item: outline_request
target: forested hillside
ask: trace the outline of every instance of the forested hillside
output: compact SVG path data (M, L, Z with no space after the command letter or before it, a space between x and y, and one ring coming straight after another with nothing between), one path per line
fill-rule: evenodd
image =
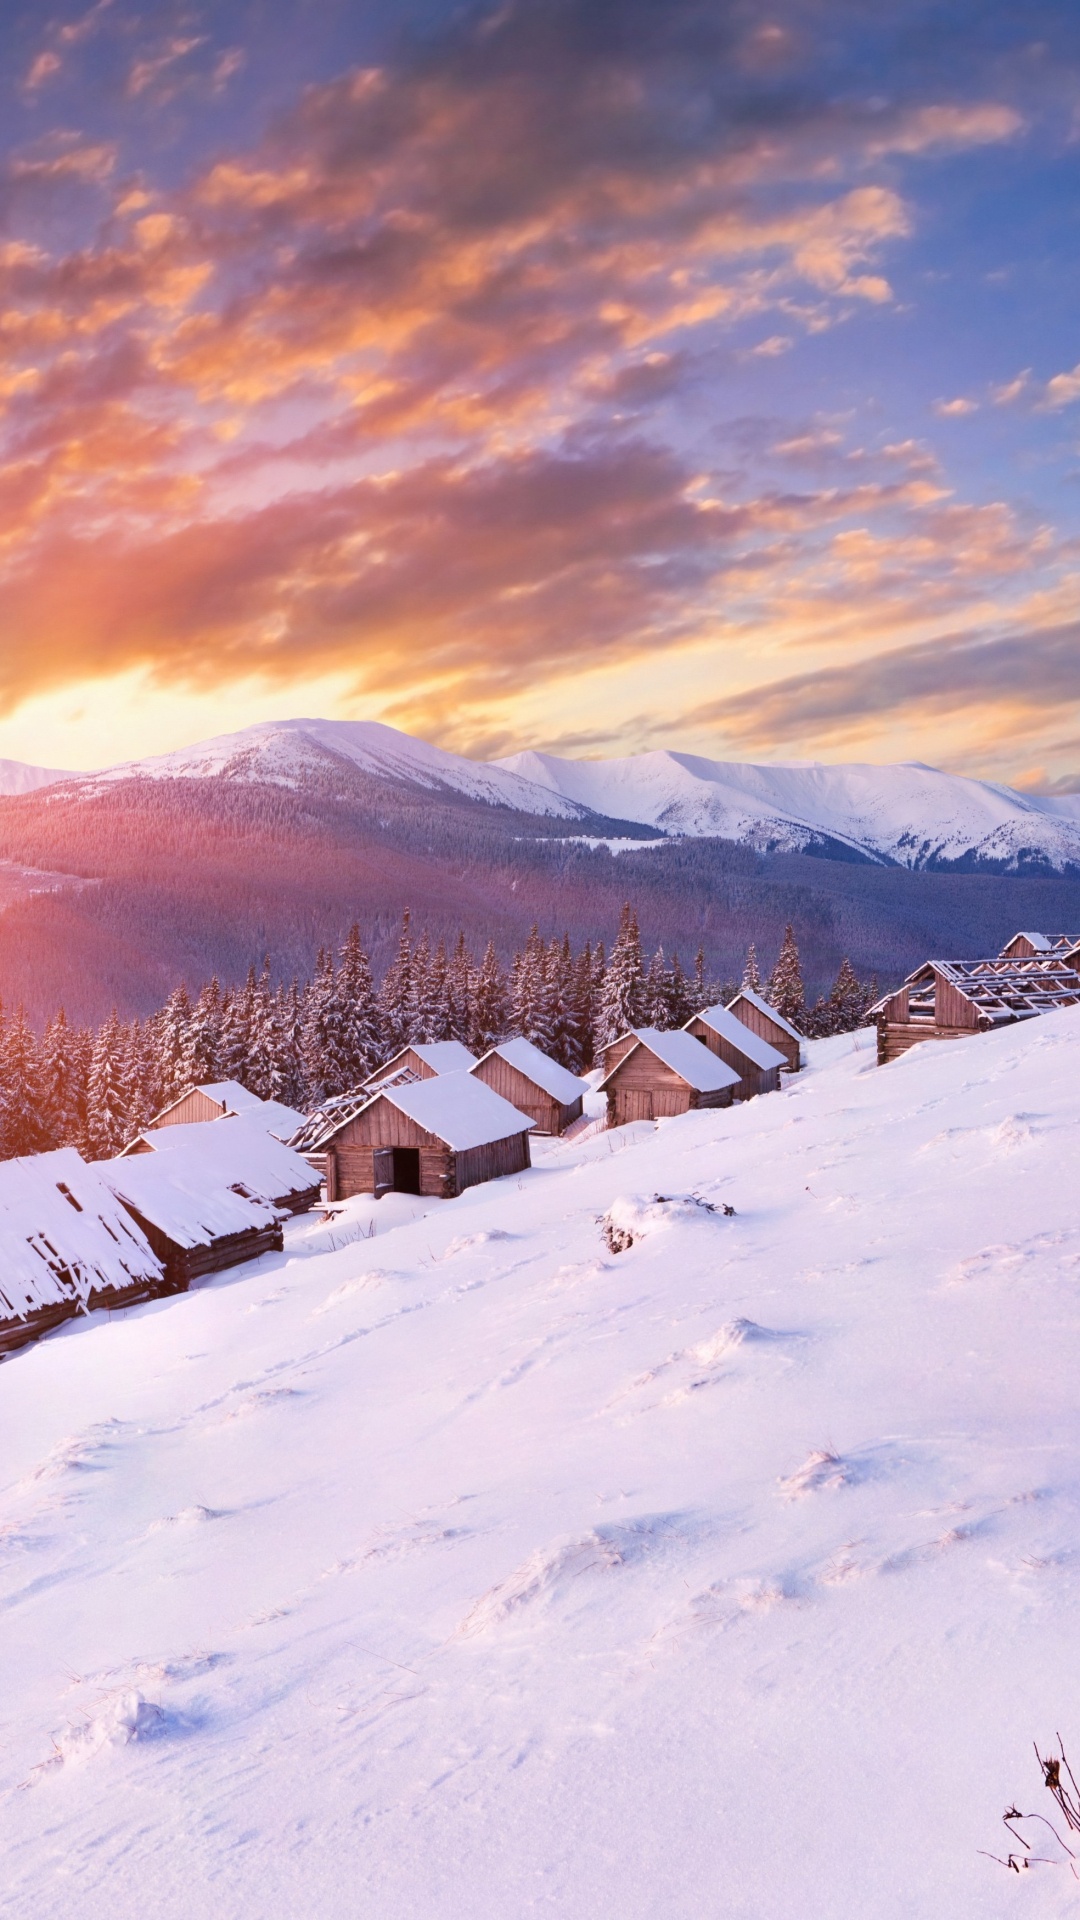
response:
M767 855L718 839L669 840L615 854L573 825L372 778L354 769L347 781L309 781L298 787L208 779L119 780L87 796L77 785L0 800L0 858L95 884L16 900L0 916L0 996L41 1027L62 1003L74 1022L100 1022L115 1005L122 1018L151 1013L182 980L194 991L211 975L236 984L269 953L276 981L310 974L320 946L337 946L357 920L377 974L389 964L404 909L420 913L432 939L452 942L460 927L480 950L490 937L506 962L535 921L546 939L567 931L575 945L613 938L624 899L637 901L644 945L692 955L703 945L710 978L738 978L748 943L775 950L789 920L797 925L809 994L827 989L846 955L861 975L889 981L932 952L962 955L996 949L1017 924L1064 929L1080 923L1080 880L917 872L802 854ZM626 823L609 822L611 834L627 836Z

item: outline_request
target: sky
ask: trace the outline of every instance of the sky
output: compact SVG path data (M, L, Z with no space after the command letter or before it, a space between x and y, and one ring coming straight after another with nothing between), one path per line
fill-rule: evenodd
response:
M517 0L474 7L386 0L221 0L208 5L6 6L0 31L0 755L55 767L94 767L290 714L379 719L464 753L491 757L529 746L582 756L670 747L733 759L919 760L1045 792L1080 788L1080 12L1070 0L952 1Z

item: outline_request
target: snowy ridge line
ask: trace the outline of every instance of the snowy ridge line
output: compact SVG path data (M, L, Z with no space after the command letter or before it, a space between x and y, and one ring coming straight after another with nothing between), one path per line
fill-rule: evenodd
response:
M456 796L481 806L507 808L536 819L570 822L594 831L581 837L590 845L630 851L644 826L660 837L721 837L769 852L800 852L812 847L910 868L971 862L1007 871L1080 868L1080 795L1045 797L911 763L894 764L742 763L665 750L599 760L573 760L530 750L489 762L468 759L375 722L300 719L264 723L166 754L132 761L98 773L66 776L0 764L0 794L55 782L51 797L93 796L120 779L212 779L273 784L300 793L313 782L341 782L359 773L393 788ZM625 839L612 838L612 823L626 825Z

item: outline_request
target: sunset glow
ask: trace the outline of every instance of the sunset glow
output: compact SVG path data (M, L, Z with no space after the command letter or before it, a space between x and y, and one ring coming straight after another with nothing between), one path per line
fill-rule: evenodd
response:
M1080 783L1080 464L1075 214L1080 92L1080 20L1065 4L864 8L799 0L773 8L679 0L546 0L491 6L165 5L137 12L121 0L7 12L0 28L6 95L0 282L0 754L53 766L95 766L295 712L384 720L461 752L495 756L529 744L583 756L666 745L737 758L920 759L1033 787Z

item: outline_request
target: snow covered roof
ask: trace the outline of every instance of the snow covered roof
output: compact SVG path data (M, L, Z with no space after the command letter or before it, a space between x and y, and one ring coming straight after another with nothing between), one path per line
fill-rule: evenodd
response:
M730 1004L732 1011L736 1008L740 1000L744 1000L773 1021L794 1040L801 1042L802 1038L797 1029L788 1021L763 997L750 988L742 987Z
M261 1099L234 1081L225 1082L200 1085L196 1090L213 1099L221 1101L229 1113L253 1119L278 1141L287 1142L303 1123L306 1115L275 1099Z
M175 1152L156 1152L97 1163L102 1177L113 1193L136 1210L138 1214L180 1248L204 1246L231 1235L275 1225L281 1217L277 1207L248 1188L231 1167L214 1175L205 1156L190 1144Z
M75 1300L84 1305L91 1293L108 1290L123 1291L161 1281L164 1269L139 1228L119 1204L97 1165L88 1166L73 1147L0 1162L0 1319L21 1319L36 1309Z
M722 1003L703 1010L692 1018L699 1019L761 1069L786 1066L786 1057L743 1023Z
M490 1049L483 1059L497 1055L529 1079L551 1097L564 1105L572 1103L589 1090L587 1082L575 1075L545 1054L529 1040L522 1037L515 1037L501 1043Z
M381 1083L398 1070L398 1064L406 1053L411 1051L435 1074L469 1070L475 1062L475 1057L461 1042L450 1040L431 1043L410 1042L367 1078L364 1084L370 1088L376 1082Z
M531 1129L533 1121L469 1072L451 1072L403 1086L388 1087L375 1097L384 1098L453 1150L462 1151L496 1142Z
M195 1090L216 1101L224 1107L238 1113L261 1104L258 1097L240 1083L232 1080L226 1080L218 1083L203 1083L198 1085Z
M261 1115L245 1114L210 1123L185 1123L158 1129L148 1129L126 1148L121 1159L181 1158L189 1169L201 1168L204 1180L229 1186L238 1182L263 1201L273 1205L287 1197L314 1189L319 1179L302 1156L263 1130Z
M630 1049L600 1084L601 1091L641 1045L671 1068L696 1091L709 1092L737 1086L740 1077L696 1038L682 1030L664 1032L653 1029L636 1029L636 1046Z

